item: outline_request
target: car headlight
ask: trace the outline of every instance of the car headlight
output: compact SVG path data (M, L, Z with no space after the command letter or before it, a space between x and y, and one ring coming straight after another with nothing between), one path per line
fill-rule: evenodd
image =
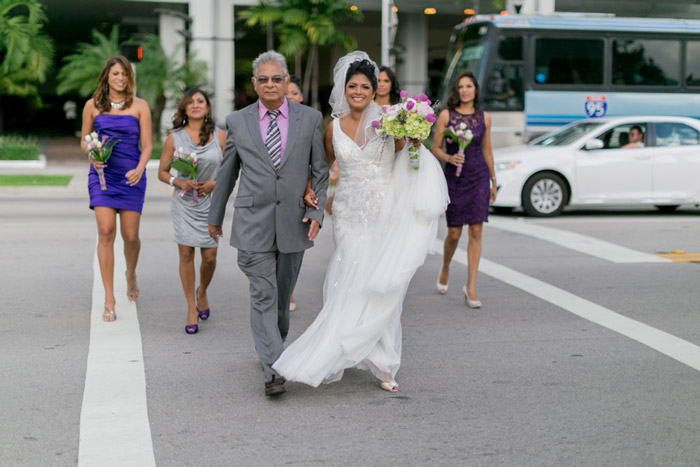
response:
M503 171L515 168L516 167L520 164L520 161L514 160L516 161L510 161L496 162L495 165L495 170L498 171Z

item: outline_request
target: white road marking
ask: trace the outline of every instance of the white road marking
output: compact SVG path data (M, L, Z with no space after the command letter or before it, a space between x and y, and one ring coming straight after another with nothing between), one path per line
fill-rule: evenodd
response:
M518 221L491 216L489 220L489 226L495 228L533 237L545 241L588 255L616 263L668 263L668 259L624 247L588 236L550 227L546 227L522 220Z
M670 334L629 318L544 282L481 257L479 271L492 277L540 298L582 318L604 327L634 340L668 356L700 372L700 347ZM467 266L466 251L458 248L452 260ZM437 238L434 247L437 252L442 252L442 242Z
M117 233L114 247L115 253L115 290L117 319L113 322L103 322L102 317L104 302L104 291L96 253L94 263L90 342L88 354L85 387L81 415L78 465L82 467L93 466L101 467L135 465L147 467L156 465L147 410L146 388L141 337L135 303L128 303L126 296L125 264L121 236Z

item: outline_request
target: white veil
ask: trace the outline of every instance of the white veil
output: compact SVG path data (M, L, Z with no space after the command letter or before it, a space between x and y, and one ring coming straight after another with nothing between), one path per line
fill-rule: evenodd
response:
M376 80L380 72L375 62L371 60L367 53L363 51L354 51L340 58L334 67L333 76L334 85L329 98L329 103L332 109L331 116L338 119L350 113L350 108L345 96L345 83L347 71L351 64L358 61L367 60L373 66ZM368 107L364 110L355 135L354 140L357 145L362 148L373 138L377 136L371 121L380 120L383 114L380 108L373 100Z

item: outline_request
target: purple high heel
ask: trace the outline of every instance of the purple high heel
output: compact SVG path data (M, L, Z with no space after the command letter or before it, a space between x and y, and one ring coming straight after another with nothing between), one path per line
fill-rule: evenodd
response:
M185 330L187 334L196 334L198 331L198 325L196 324L192 325L187 325L185 326Z
M210 309L208 308L204 310L199 310L197 304L197 311L200 319L203 320L207 320L209 317L210 313ZM198 294L199 287L198 287L195 294L195 298L197 298Z

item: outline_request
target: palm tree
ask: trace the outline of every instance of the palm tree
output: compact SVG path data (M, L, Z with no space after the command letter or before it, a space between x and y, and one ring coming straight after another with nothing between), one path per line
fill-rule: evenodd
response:
M36 82L44 82L51 67L53 55L53 44L50 38L42 32L43 24L46 20L46 15L41 5L34 0L0 0L0 57L0 94L23 96L37 94Z
M166 55L157 36L147 35L143 42L144 60L136 65L136 84L138 95L148 101L152 111L152 128L154 140L159 140L161 116L166 102L166 94L175 94L183 92L187 87L206 84L207 68L206 63L191 58L179 67L174 58ZM77 48L77 52L64 58L65 65L59 70L57 92L61 94L75 92L82 97L90 97L98 84L98 76L107 60L111 57L119 54L119 28L114 25L108 37L96 30L92 30L93 43L80 43Z
M78 43L77 52L64 58L64 65L60 70L57 77L58 81L57 92L60 95L70 92L75 92L82 97L90 97L98 85L98 77L104 65L111 56L119 55L119 33L118 26L114 25L108 37L96 30L92 30L93 43Z
M18 96L39 95L36 83L45 81L52 65L53 51L53 44L50 38L41 31L46 20L46 15L41 5L36 0L0 0L0 95L14 95ZM0 107L0 131L2 128L2 116Z
M159 37L154 35L147 35L143 43L144 53L144 60L136 65L136 78L139 95L149 102L152 112L154 142L160 140L160 125L162 113L165 107L168 97L178 100L181 94L187 89L194 86L203 86L207 84L208 69L207 62L196 60L192 52L184 63L178 65L175 58L181 43L169 58L162 47Z
M311 88L311 99L313 107L318 107L318 53L319 47L333 46L337 43L347 51L353 50L357 44L353 37L338 30L335 25L348 21L359 22L362 18L362 13L358 10L352 10L344 0L281 0L274 2L267 0L260 0L259 4L252 8L241 12L239 16L246 19L246 25L250 27L274 25L280 39L279 51L289 58L296 57L295 72L300 73L302 55L308 52L303 85L306 98Z

